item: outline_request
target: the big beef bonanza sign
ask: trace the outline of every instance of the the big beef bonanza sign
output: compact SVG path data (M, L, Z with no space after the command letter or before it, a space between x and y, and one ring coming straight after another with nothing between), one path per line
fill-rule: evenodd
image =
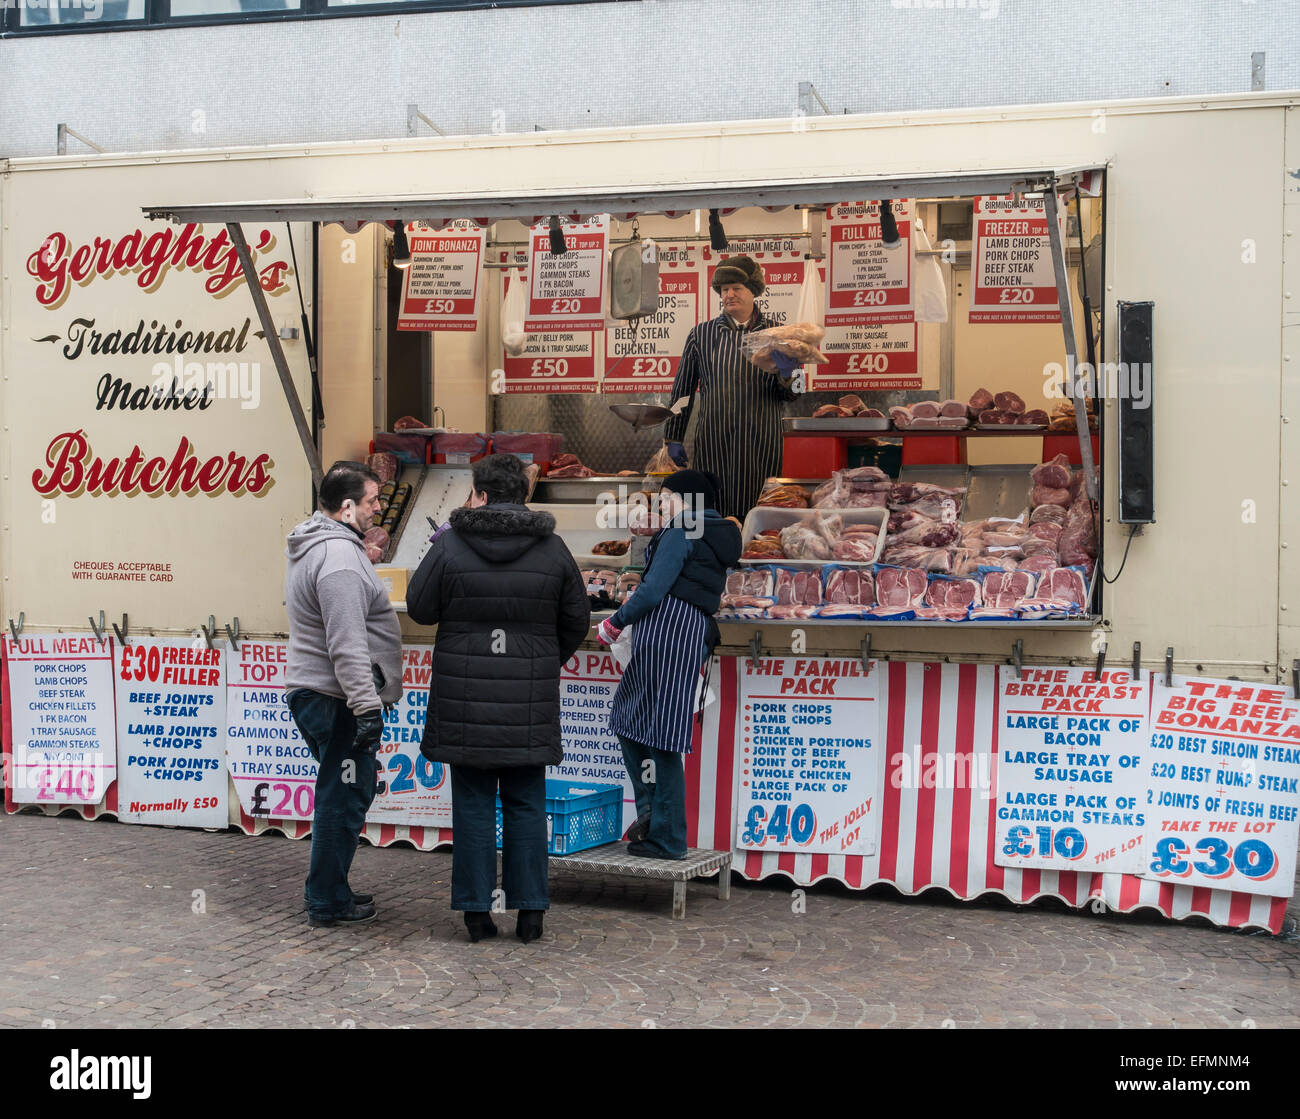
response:
M57 623L97 611L126 612L142 626L190 629L209 614L268 623L282 613L277 581L249 581L246 574L282 563L284 522L307 506L306 466L233 243L224 227L104 220L104 208L92 208L33 231L21 261L7 260L13 295L7 365L24 373L3 387L11 448L6 510L31 546L16 548L9 589L30 617ZM259 282L278 321L299 312L287 232L248 226L245 232ZM263 503L274 486L289 481L281 496L293 513ZM289 343L288 355L296 370L304 359ZM230 528L244 529L236 546Z

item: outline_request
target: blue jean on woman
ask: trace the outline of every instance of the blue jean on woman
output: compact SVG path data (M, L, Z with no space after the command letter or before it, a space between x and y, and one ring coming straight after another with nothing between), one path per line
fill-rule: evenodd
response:
M545 803L545 766L530 766L490 769L451 764L453 832L452 910L490 912L493 908L493 895L496 889L496 798L499 787L502 809L502 883L506 901L497 909L544 910L549 908L547 829Z
M657 749L618 735L626 767L633 786L637 817L650 816L650 830L644 843L653 853L665 858L679 859L684 857L688 848L685 798L684 755L679 752Z

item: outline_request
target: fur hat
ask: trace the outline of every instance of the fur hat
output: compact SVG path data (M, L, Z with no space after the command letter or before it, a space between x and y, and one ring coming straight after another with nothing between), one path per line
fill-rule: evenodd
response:
M744 284L756 296L761 295L765 289L765 283L761 266L747 255L738 255L723 259L715 270L712 282L713 290L719 294L722 284L735 283Z

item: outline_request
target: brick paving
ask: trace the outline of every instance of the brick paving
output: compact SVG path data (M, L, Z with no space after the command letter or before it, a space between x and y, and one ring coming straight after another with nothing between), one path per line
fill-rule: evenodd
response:
M938 893L911 900L878 886L864 896L834 886L808 889L799 914L788 884L734 882L729 903L706 880L689 886L686 920L672 921L669 884L552 873L552 906L543 940L525 947L513 937L514 915L498 915L502 936L473 946L449 903L450 853L362 847L352 876L355 888L376 892L380 919L360 928L310 929L301 904L308 845L279 837L184 831L28 815L0 816L0 1025L72 1027L522 1027L1005 1027L1294 1027L1300 1024L1300 941L1138 916L1078 913L1051 902L1020 908L998 901L960 903Z

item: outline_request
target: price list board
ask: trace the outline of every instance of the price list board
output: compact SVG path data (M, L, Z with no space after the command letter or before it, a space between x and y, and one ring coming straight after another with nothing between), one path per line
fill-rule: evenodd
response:
M880 820L879 785L878 671L865 672L860 659L791 658L743 662L740 695L741 737L736 846L747 850L868 856L876 851Z

